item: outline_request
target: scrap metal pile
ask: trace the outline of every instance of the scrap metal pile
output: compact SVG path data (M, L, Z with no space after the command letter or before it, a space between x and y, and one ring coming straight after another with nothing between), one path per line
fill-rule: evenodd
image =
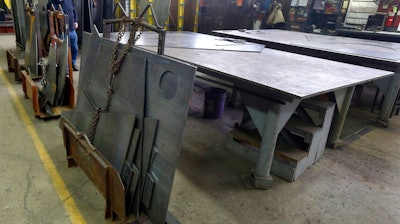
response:
M103 37L94 26L92 34L84 33L77 105L75 110L62 113L60 124L63 134L69 166L79 165L106 199L106 217L112 217L116 214L124 222L132 215L137 218L142 212L154 223L164 223L166 217L175 169L179 154L183 130L186 121L196 68L149 51L142 50L133 46L141 34L144 22L139 20L131 20L129 24L130 29L129 40L126 45L118 43L124 34L125 26L121 23L121 29L117 42ZM157 26L155 30L163 29Z

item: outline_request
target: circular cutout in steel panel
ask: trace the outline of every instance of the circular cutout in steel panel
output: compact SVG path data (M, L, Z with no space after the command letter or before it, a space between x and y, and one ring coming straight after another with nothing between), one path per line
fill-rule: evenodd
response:
M166 99L172 99L175 95L177 91L177 78L175 74L169 71L167 71L161 76L159 84L159 88L162 96Z

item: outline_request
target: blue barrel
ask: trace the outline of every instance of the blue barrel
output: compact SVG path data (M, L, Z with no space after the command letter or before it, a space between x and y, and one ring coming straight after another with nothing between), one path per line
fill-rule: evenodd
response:
M227 95L225 90L224 89L211 87L205 90L205 95L204 114L204 118L209 119L217 119L221 117L223 113L225 104L225 100Z

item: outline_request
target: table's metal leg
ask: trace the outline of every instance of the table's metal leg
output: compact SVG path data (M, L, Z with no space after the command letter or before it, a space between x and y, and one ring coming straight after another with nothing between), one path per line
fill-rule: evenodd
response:
M265 188L271 186L273 180L270 174L270 169L271 169L274 152L278 135L280 131L278 127L279 126L278 122L278 118L279 114L272 110L270 110L263 114L264 116L263 120L264 120L262 129L261 134L262 132L262 137L259 156L255 171L254 169L251 176L254 185L259 188ZM251 112L252 116L257 116L255 112Z
M334 115L328 138L328 142L327 143L329 147L336 148L341 146L340 133L341 135L342 130L347 114L351 101L355 88L355 86L354 86L344 89L338 90L333 93L335 93L335 97L338 110L338 113Z
M229 102L228 101L228 106L234 108L238 107L239 106L241 102L240 101L240 95L237 89L235 88L233 88L232 91L231 98Z
M278 135L301 101L296 99L291 102L286 102L283 104L271 101L246 94L241 93L243 101L259 132L262 138L261 143L258 162L257 163L256 168L252 173L252 177L253 183L256 188L266 188L272 185L272 178L270 175L270 171L271 167Z
M393 107L395 103L396 98L400 88L400 68L397 68L394 76L392 76L389 86L386 91L385 94L385 99L384 101L377 121L387 127L388 125L388 120L390 116Z

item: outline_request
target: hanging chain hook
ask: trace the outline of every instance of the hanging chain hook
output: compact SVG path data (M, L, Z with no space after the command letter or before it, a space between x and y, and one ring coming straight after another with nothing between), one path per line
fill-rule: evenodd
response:
M120 27L115 45L112 52L111 62L111 74L109 84L107 91L107 95L106 99L105 106L101 108L97 108L96 112L91 125L89 137L90 142L93 143L94 137L101 112L107 112L110 106L115 82L120 70L131 47L133 47L136 42L140 37L143 32L143 28L141 28L138 35L136 34L140 26L136 23L129 22L128 18L124 16L120 23ZM119 53L119 46L125 34L127 24L129 24L130 30L130 35L127 44L123 48L120 57L118 57Z

